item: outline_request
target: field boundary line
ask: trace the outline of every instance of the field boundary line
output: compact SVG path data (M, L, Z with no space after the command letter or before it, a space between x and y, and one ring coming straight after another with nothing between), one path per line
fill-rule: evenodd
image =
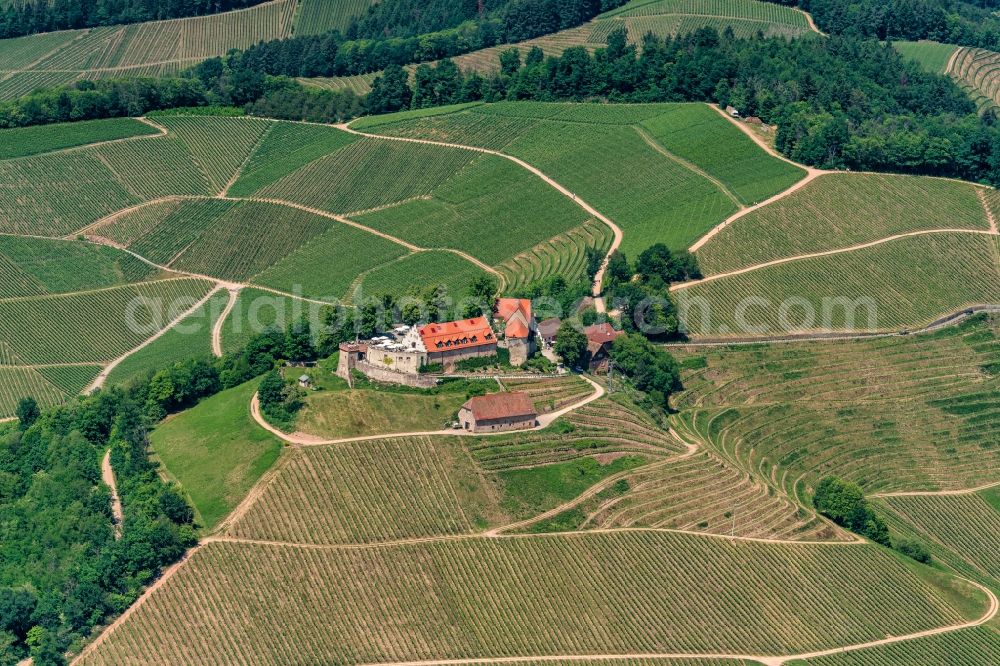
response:
M150 285L187 279L187 276L182 275L178 275L173 277L168 277L152 280L125 283L116 285L72 292L64 292L40 294L31 296L19 296L7 298L0 298L0 303L14 303L27 301L52 300L68 297L80 296L111 291L144 285Z
M190 308L182 313L152 336L134 348L110 362L81 393L87 394L102 388L111 372L127 358L140 351L160 338L186 317L192 314L205 304L219 291L225 287L223 283L217 282L213 288L202 298Z
M734 338L730 340L722 338L710 338L702 340L691 340L684 342L675 342L661 343L665 347L709 347L743 345L777 344L831 341L835 342L842 341L868 340L900 336L900 331L873 331L866 333L856 333L818 332L795 334L784 336L767 336L763 335L758 338ZM991 313L1000 313L1000 304L977 304L960 308L917 330L908 330L906 334L919 335L929 333L954 325L968 317L982 312Z
M759 264L712 275L700 279L672 285L669 291L678 291L706 283L784 264L811 259L857 251L906 238L936 234L963 234L996 236L997 232L993 230L945 228L923 230L908 232L864 243L843 248L799 255L773 260Z
M266 127L253 146L244 160L216 197L222 199L227 198L230 190L236 182L242 175L244 170L251 160L256 154L258 150L267 137L271 134L273 130L279 123L272 121L267 123Z
M220 197L220 199L230 201L254 201L286 206L326 218L388 240L416 253L431 251L443 251L453 253L498 278L502 289L506 282L506 278L495 268L461 250L446 247L436 248L422 247L368 226L342 215L332 213L300 204L281 199L261 198L256 197L244 198Z
M221 358L224 354L221 340L223 328L225 323L235 306L241 290L241 288L235 287L228 287L229 298L226 305L213 326L212 335L212 352L215 357Z
M629 469L610 476L591 486L578 496L551 509L535 516L516 522L500 526L486 532L486 536L496 536L514 530L522 529L556 516L587 501L620 480L640 471L645 472L675 463L695 455L699 451L698 447L683 440L675 435L675 438L687 447L687 451L677 455L667 456L662 459L634 469Z
M158 130L158 134L149 134L110 139L76 146L72 146L30 155L8 158L2 161L10 161L22 159L28 159L39 156L48 155L56 155L69 153L80 152L109 145L120 143L162 138L168 134L166 128L148 123L142 118L136 118L124 117L127 119L131 119ZM100 159L107 167L108 165L100 156L94 156Z
M56 46L51 50L40 56L35 60L27 64L26 68L7 70L3 72L4 76L0 77L0 83L5 82L18 74L37 70L30 69L41 63L84 38L92 32L93 28L83 28L79 34L71 39Z
M531 172L575 203L586 212L609 227L614 234L614 238L601 266L595 276L592 291L595 308L599 313L606 312L606 305L602 296L603 288L603 280L610 258L619 247L623 239L623 233L620 227L609 218L571 191L536 167L524 160L500 151L474 146L405 137L388 136L363 132L350 128L350 122L332 126L343 131L356 135L371 138L461 149L499 157L506 159Z
M743 212L748 206L742 201L720 180L702 169L695 164L669 151L644 128L640 125L632 125L631 127L650 148L682 167L711 182Z

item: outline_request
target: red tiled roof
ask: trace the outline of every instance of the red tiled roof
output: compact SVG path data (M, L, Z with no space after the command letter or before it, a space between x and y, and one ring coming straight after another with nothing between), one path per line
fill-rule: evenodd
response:
M485 317L436 324L429 324L419 328L419 333L426 349L430 353L450 350L471 348L496 342L492 328Z
M532 418L538 415L527 393L523 392L510 392L508 393L497 393L474 397L469 400L462 407L471 410L474 418L478 421L523 417Z
M496 318L505 322L505 337L518 339L529 338L531 334L530 325L532 318L532 305L529 299L501 298L497 300Z
M601 345L612 342L618 337L625 333L622 331L617 331L608 323L590 325L583 330L589 342Z

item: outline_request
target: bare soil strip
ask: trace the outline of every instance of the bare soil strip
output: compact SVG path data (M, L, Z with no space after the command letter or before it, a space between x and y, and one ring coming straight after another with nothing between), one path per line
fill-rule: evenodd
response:
M701 279L675 284L670 287L671 291L683 290L694 286L783 264L821 257L856 251L876 246L909 237L946 233L953 234L998 235L995 230L977 230L946 228L925 230L904 233L873 241L843 248L782 258L743 268L712 275Z
M877 493L869 496L875 498L906 497L950 496L961 496L974 494L1000 486L1000 481L982 485L974 488L954 490L936 491L917 491L909 492L905 491L885 493Z
M122 533L123 517L123 513L122 504L118 493L115 475L111 463L110 456L111 452L110 449L103 456L101 469L103 482L108 486L111 492L111 504L115 535L115 539L120 539Z
M223 357L222 336L222 331L225 323L236 303L241 289L238 287L229 287L229 299L224 309L215 323L213 327L212 336L212 349L214 357Z
M985 189L981 188L977 188L977 195L984 209L991 231L995 234L999 234L997 220L992 209L986 199L985 193Z

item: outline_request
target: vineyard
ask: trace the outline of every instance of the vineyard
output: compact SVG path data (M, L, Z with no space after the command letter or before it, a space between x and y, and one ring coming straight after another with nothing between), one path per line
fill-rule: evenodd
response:
M783 334L812 331L893 331L921 327L970 305L994 303L1000 298L998 238L990 235L945 233L905 238L865 249L786 263L691 286L676 292L689 334L708 336L734 336Z
M696 441L703 441L730 462L781 488L783 492L806 503L806 490L822 476L834 474L861 484L869 492L961 489L995 481L999 453L994 446L1000 424L997 378L984 371L1000 361L997 322L978 317L965 324L932 334L853 341L693 350L679 354L683 363L701 368L684 373L685 392L676 397L675 427Z
M909 232L943 228L989 230L987 216L974 185L950 180L895 175L838 173L823 175L805 187L782 199L748 214L723 229L697 252L700 265L706 276L787 257L849 247Z
M183 664L218 660L284 664L292 654L331 664L474 658L483 655L618 654L672 651L782 653L836 646L914 632L964 620L950 603L954 592L924 571L911 570L884 550L870 546L786 546L665 533L625 532L509 538L470 538L372 548L312 548L220 542L207 544L80 663L125 663L138 649L149 662ZM986 602L978 592L971 610L981 614ZM838 585L828 585L830 571L838 571ZM308 514L308 501L297 506Z
M293 321L298 321L302 316L317 312L320 306L293 297L253 288L244 288L240 292L233 310L224 322L221 333L221 340L224 352L242 349L253 336L273 327L283 330Z
M847 653L802 661L789 662L790 666L900 666L917 663L921 666L953 666L958 663L964 666L990 666L996 663L996 656L1000 651L1000 634L997 629L986 626Z
M71 242L0 235L0 299L16 298L97 289L146 280L157 276L159 271L130 255L111 248Z
M879 500L895 518L902 521L910 528L916 530L922 540L928 541L935 547L945 549L971 566L972 574L994 582L1000 579L1000 505L994 492L991 497L988 490L984 493L953 496L922 496L888 497Z
M604 256L614 239L612 230L602 223L591 220L583 225L543 242L515 256L497 267L504 276L509 290L515 291L529 284L557 275L562 276L570 285L586 277L586 248L597 249Z
M537 244L578 226L586 220L586 213L546 183L508 160L492 156L481 156L426 194L430 195L355 218L363 224L424 248L449 248L461 250L488 264L497 264ZM422 146L431 150L449 150Z
M222 192L228 183L237 173L261 139L275 125L269 121L253 118L161 116L156 120L167 128L169 132L180 140L204 171L211 182L211 192Z
M766 36L799 37L810 34L811 30L804 14L788 8L756 0L636 0L580 26L511 45L503 45L480 50L452 58L462 70L487 74L499 70L499 53L513 46L519 50L523 59L532 48L539 47L546 56L560 56L570 47L582 47L592 50L606 46L608 36L615 30L625 28L630 43L639 44L647 31L662 36L673 36L685 34L704 28L712 28L721 33L730 27L737 38L750 38L761 32ZM350 85L350 81L342 79L326 80L314 80L316 85L342 88Z
M156 76L177 73L181 68L192 66L205 59L223 55L232 48L245 48L258 42L287 37L291 32L296 0L275 0L248 9L200 17L159 21L38 35L0 42L0 55L10 53L11 59L2 58L5 69L0 69L0 101L12 99L31 92L35 89L69 83L78 79L115 78L125 76Z
M949 62L950 67L946 71L969 95L976 103L981 111L1000 108L1000 53L981 49L959 47L953 58Z
M651 465L626 476L622 484L596 495L590 500L552 519L552 526L541 523L531 527L531 531L545 530L557 525L564 529L651 527L769 539L812 540L847 539L843 533L797 506L786 497L775 494L773 488L711 454L703 452L688 458Z
M503 103L473 107L437 116L375 120L357 124L376 133L461 143L500 150L528 161L616 221L625 231L624 252L634 254L659 241L676 248L686 248L707 230L737 210L737 206L764 198L784 189L802 175L801 171L769 156L705 105L612 105L520 103ZM722 190L720 182L739 194Z
M12 416L20 399L26 396L32 396L43 407L49 407L63 402L70 397L79 393L100 372L100 367L96 365L64 366L60 367L19 367L0 364L0 417ZM0 354L6 355L6 350L0 350Z
M292 452L248 512L232 525L227 533L244 538L297 543L344 544L370 543L438 535L469 534L504 522L493 486L483 477L457 437L413 437L306 448Z
M330 154L356 140L356 136L329 127L281 122L276 122L268 132L264 135L229 192L230 196L250 196L267 186L315 160Z
M73 294L0 300L0 342L25 365L109 361L140 344L194 304L208 292L212 285L207 280L171 279L110 288Z
M9 159L77 147L100 142L117 140L158 134L157 130L149 125L130 118L115 119L80 122L0 130L0 159Z
M467 297L473 280L486 274L484 270L463 257L451 252L440 250L430 250L411 254L373 269L363 275L360 282L361 293L368 297L384 295L398 295L419 293L424 291L430 286L444 285L448 294L457 300Z
M296 250L253 278L253 283L288 293L296 293L297 288L303 296L320 300L348 299L353 295L353 290L367 274L407 255L408 250L397 243L347 225L332 223L326 230L307 241Z
M348 26L351 18L363 15L368 8L378 0L339 0L335 3L328 0L299 0L298 13L295 20L294 31L295 35L315 35L324 33L335 29L344 32Z
M542 432L526 433L517 436L481 438L470 441L468 447L473 457L484 470L492 472L564 462L590 456L641 455L648 457L660 457L681 453L684 447L634 405L627 402L602 399L571 412L563 418L572 427ZM507 390L521 390L527 387L504 379Z
M216 294L201 307L179 322L157 340L127 358L112 370L107 379L108 385L126 385L132 380L144 377L150 372L158 371L174 363L195 358L208 358L212 357L211 337L213 325L224 309L229 297L228 291L222 290Z

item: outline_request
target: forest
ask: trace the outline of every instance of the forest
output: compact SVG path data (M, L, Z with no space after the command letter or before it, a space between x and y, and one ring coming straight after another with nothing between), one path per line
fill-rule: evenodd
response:
M796 6L811 13L820 29L830 34L849 35L882 39L918 40L923 39L994 50L1000 47L1000 17L996 13L1000 6L999 0L767 0L778 4Z
M204 15L244 8L260 4L267 0L13 0L0 10L0 38L8 38L50 31L130 23Z

